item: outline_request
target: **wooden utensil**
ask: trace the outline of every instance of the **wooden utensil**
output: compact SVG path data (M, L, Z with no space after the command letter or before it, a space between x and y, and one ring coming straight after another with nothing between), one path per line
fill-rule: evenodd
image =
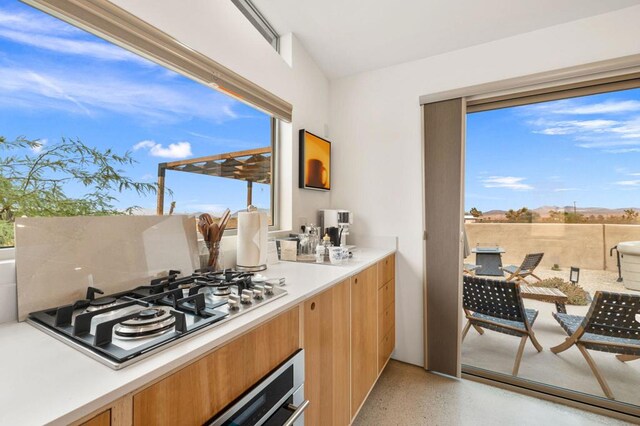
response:
M222 237L230 216L230 209L226 209L221 216L217 223L214 223L210 215L208 216L211 221L208 227L208 233L205 239L208 240L208 245L210 252L208 266L215 266L219 253L219 243Z

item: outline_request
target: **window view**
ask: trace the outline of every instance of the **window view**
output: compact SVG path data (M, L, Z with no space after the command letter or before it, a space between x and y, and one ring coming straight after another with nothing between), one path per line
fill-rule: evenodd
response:
M246 208L248 199L259 209L271 211L271 173L272 121L269 116L216 91L15 0L0 0L0 246L13 246L13 222L16 217L127 214L156 214L158 165L204 157L221 157L208 165L226 169L225 173L167 169L165 180L164 214L209 213L215 216L228 208L233 212ZM227 171L248 162L260 165L260 179L250 183L252 175Z
M558 387L609 400L640 405L640 276L640 166L640 89L628 90L467 114L465 229L468 245L465 249L463 294L465 313L462 352L463 365Z

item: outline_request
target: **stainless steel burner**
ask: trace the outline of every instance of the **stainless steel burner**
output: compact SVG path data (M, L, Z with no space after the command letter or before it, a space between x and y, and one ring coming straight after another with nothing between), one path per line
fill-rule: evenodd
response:
M213 295L216 296L222 297L223 296L227 296L231 294L231 290L230 287L216 287L213 292Z
M151 308L146 308L138 311L136 317L122 322L118 324L114 327L114 332L117 337L121 339L137 339L159 335L172 329L176 320L174 316L170 314L169 308L163 307L155 307Z
M88 307L86 308L86 312L91 312L110 307L117 305L117 299L114 297L103 297L97 299L91 300Z

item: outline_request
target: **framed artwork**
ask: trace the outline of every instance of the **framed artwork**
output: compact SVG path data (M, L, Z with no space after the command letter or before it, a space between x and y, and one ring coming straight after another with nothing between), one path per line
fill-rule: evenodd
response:
M319 190L331 190L331 142L317 136L303 129L299 131L300 146L299 183L300 188Z

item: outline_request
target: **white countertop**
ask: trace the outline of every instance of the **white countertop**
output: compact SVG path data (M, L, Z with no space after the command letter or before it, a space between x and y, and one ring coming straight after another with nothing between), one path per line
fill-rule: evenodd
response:
M106 366L26 323L12 323L0 325L0 363L2 370L0 377L0 425L19 425L68 424L110 403L145 384L219 346L247 330L298 304L313 295L372 265L396 250L388 249L360 249L348 264L337 266L282 262L271 266L261 274L271 278L285 277L288 295L202 333L186 339L147 358L117 371Z

